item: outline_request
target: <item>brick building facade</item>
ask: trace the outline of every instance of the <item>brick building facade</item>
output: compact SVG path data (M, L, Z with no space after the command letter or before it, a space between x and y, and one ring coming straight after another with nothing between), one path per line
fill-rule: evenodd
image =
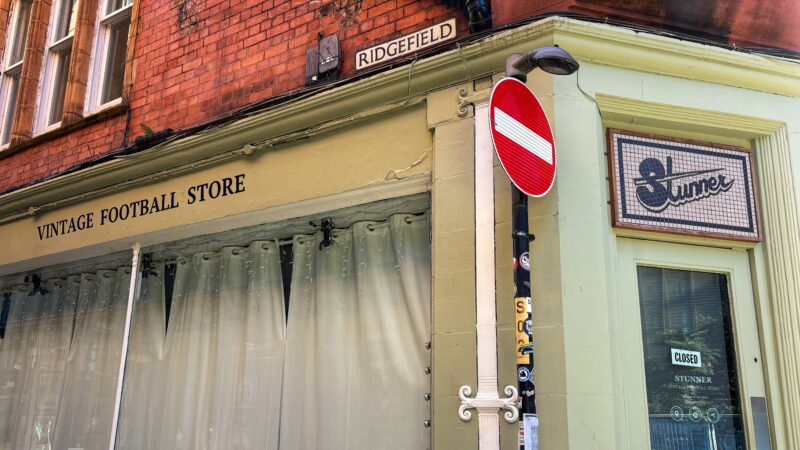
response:
M223 118L249 105L276 97L302 91L305 86L306 52L323 36L338 35L343 57L339 79L355 77L353 54L358 50L434 24L455 16L459 18L459 38L468 35L468 23L459 9L442 0L336 1L276 1L260 2L238 1L199 2L195 1L169 1L136 3L130 6L135 20L130 30L124 106L98 114L87 114L77 99L72 112L65 112L64 126L46 133L31 132L32 115L36 105L40 66L32 67L20 96L21 105L15 118L16 134L3 163L6 168L0 180L0 190L4 191L54 175L76 165L124 148L148 130L185 130ZM35 10L26 57L32 61L41 60L51 5L43 2ZM81 55L75 45L73 64L84 80L75 82L78 99L83 95L90 61L86 49ZM7 20L12 1L4 3L3 20ZM5 35L6 26L1 26L0 39ZM91 50L90 35L84 47ZM84 28L92 28L95 24L88 22Z
M450 0L232 1L175 1L127 3L132 19L128 40L124 93L121 105L99 112L84 104L91 62L100 57L93 53L97 1L80 3L74 13L78 18L65 99L62 126L47 131L35 129L33 121L40 107L43 56L48 23L56 17L48 2L32 2L32 16L19 103L14 114L12 144L0 154L4 169L0 175L0 193L26 185L132 145L136 138L152 131L171 129L179 132L223 119L250 105L283 96L297 95L305 89L306 52L323 36L337 35L340 41L342 61L337 80L357 77L354 55L357 51L458 16L458 39L469 36L469 19L463 7ZM601 3L595 7L583 2L552 2L541 4L510 0L493 2L494 26L501 27L544 14L576 12L700 34L729 45L775 47L790 50L800 49L800 35L782 19L799 15L794 2L756 6L752 1L736 7L737 13L727 20L719 15L676 8L657 10L635 2L628 4ZM0 42L5 42L14 0L4 0L0 6ZM390 61L384 68L404 64L420 56L415 54ZM716 2L718 11L732 8L731 2Z
M800 365L797 360L800 284L800 170L799 3L716 0L689 8L683 1L477 0L0 0L0 363L0 450L27 448L143 449L194 448L511 450L524 448L587 449L677 448L693 438L697 448L792 449L800 447ZM488 100L510 54L558 44L581 64L577 73L559 77L536 69L527 81L550 121L558 148L558 177L549 196L529 203L533 321L525 321L513 272L525 263L512 257L512 186L490 149ZM732 154L749 165L734 185L692 178L701 194L662 207L668 214L688 203L702 212L686 229L619 225L618 206L614 133L639 142L636 152L694 149L696 155ZM644 171L631 190L724 170L699 157L681 161L677 153L653 153L668 180ZM752 230L746 239L713 232L714 221L746 208ZM518 370L521 331L533 328L536 372ZM690 369L661 361L665 349L707 361ZM393 46L398 54L362 68L358 53ZM536 394L536 415L517 416L517 399ZM677 378L654 387L650 380L673 371ZM722 210L701 209L721 198Z

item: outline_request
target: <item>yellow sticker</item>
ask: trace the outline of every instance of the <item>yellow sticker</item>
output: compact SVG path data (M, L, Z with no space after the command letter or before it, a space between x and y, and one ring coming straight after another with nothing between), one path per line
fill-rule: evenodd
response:
M517 297L515 301L516 331L516 364L530 364L530 337L525 330L525 323L528 318L527 302L528 302L527 298L521 297Z

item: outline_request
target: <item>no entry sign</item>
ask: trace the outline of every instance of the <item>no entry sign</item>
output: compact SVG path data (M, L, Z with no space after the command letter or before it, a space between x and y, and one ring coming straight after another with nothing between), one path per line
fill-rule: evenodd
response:
M538 100L525 84L515 78L503 78L493 89L490 101L490 109L491 133L495 149L502 166L514 184L526 195L534 197L542 197L552 188L556 171L556 153L552 131L548 120Z

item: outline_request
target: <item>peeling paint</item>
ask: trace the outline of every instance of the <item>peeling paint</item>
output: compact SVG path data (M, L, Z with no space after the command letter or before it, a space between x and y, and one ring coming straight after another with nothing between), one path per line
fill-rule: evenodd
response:
M401 169L393 169L388 172L383 181L399 180L409 177L407 176L403 176L404 173L409 171L420 164L431 154L432 150L433 149L429 148L422 153L418 159L413 162L405 168Z

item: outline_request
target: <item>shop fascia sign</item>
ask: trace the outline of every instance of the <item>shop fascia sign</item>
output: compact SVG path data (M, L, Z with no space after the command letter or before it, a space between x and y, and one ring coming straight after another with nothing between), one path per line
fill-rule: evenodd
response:
M454 39L457 34L456 19L452 19L382 44L367 48L356 53L356 70L361 70L381 63L396 58L413 53L432 46Z
M158 192L136 200L110 204L94 211L88 211L75 215L61 218L36 226L37 237L41 241L57 238L69 234L131 220L138 220L151 215L188 206L198 205L205 202L239 194L245 192L245 173L235 175L192 185L178 191Z
M612 199L612 219L614 227L755 242L761 241L756 185L753 175L751 153L749 149L618 130L609 130L609 164Z

